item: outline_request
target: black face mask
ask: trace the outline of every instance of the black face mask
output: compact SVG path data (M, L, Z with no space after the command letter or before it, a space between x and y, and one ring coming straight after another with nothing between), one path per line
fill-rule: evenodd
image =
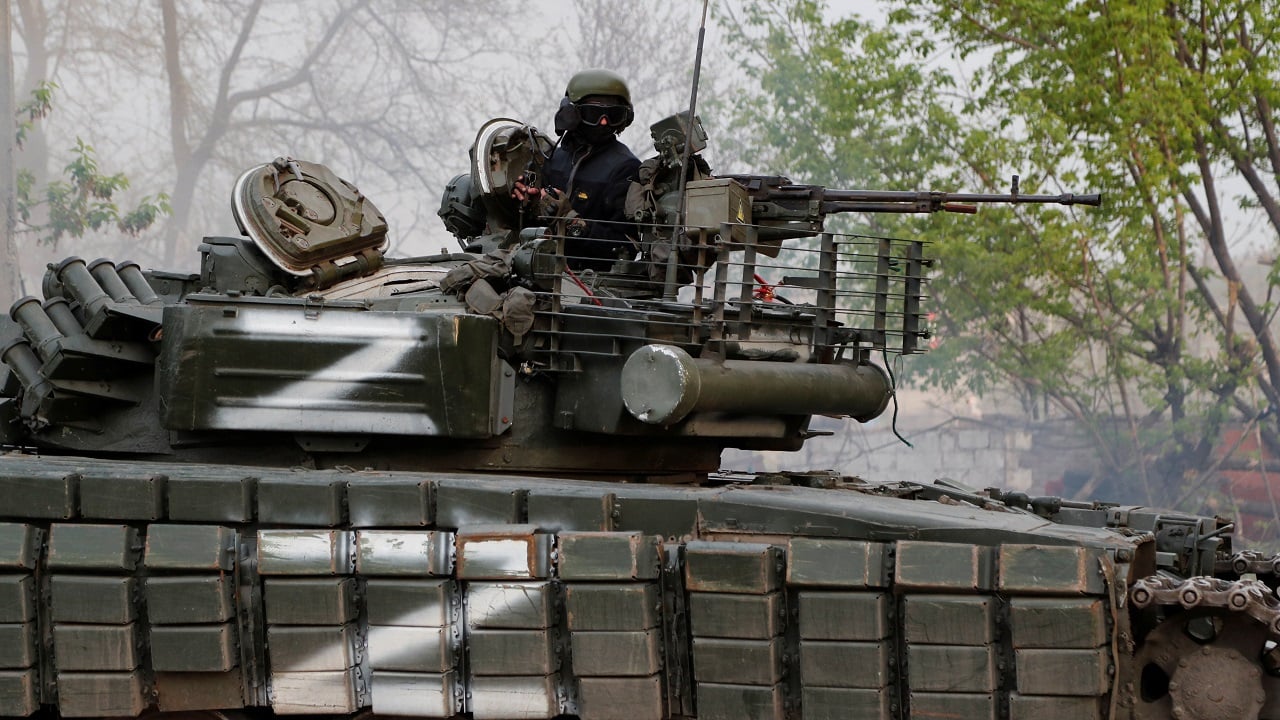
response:
M584 124L577 127L574 133L581 139L587 143L593 145L599 145L607 143L615 137L617 130L611 126L589 125Z

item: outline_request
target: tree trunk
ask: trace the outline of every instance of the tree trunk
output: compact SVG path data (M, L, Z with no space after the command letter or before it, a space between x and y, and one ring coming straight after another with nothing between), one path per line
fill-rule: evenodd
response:
M13 54L10 10L11 4L6 0L0 6L0 197L3 203L3 229L0 238L0 264L3 268L0 280L0 308L7 308L18 296L20 289L15 231L16 227L16 210L15 132L14 121L16 111L13 92Z

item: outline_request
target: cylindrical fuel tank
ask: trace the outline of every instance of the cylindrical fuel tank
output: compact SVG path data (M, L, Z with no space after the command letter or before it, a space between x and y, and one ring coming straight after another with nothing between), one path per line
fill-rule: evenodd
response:
M624 403L633 416L647 424L668 425L680 421L693 411L714 411L774 415L806 415L819 414L846 415L863 422L877 417L886 407L893 388L885 371L875 365L819 364L734 360L695 359L679 347L651 344L636 350L625 363L621 377L621 387Z

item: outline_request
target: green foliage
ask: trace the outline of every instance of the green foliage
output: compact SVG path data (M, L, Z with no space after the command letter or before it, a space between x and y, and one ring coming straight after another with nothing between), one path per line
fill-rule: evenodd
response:
M93 147L77 137L75 146L70 149L72 159L63 169L64 178L52 181L42 188L38 187L33 173L26 169L18 169L16 188L18 232L34 236L39 242L54 245L64 237L80 238L91 232L112 228L135 237L171 210L165 193L142 197L134 209L122 211L117 202L117 195L129 188L129 180L123 173L106 174L101 171ZM48 115L52 108L52 94L56 86L45 82L32 95L32 99L19 110L18 141L22 142L35 123Z
M45 81L32 91L30 99L17 109L16 124L16 143L18 147L22 147L29 133L34 127L36 122L46 117L52 109L52 100L53 92L58 86L54 83Z
M1074 419L1094 441L1105 472L1146 494L1144 501L1175 500L1183 483L1211 470L1213 443L1221 423L1235 414L1250 418L1262 409L1250 393L1259 387L1273 403L1280 365L1267 363L1272 305L1255 301L1234 272L1220 208L1268 208L1280 168L1264 164L1279 156L1272 124L1280 71L1271 40L1280 35L1280 16L1245 0L1170 3L949 0L894 0L882 26L854 17L832 21L817 0L771 3L749 1L731 40L750 57L759 92L739 100L737 118L751 161L801 181L841 186L1005 192L1010 174L1022 173L1021 192L1103 191L1104 208L983 207L977 216L868 216L848 229L928 239L941 268L931 285L940 342L933 353L905 365L917 382L984 393L999 388L1014 390L1030 414L1047 405ZM1216 185L1225 176L1247 179L1247 190L1232 204ZM1211 269L1196 264L1205 255L1214 258Z

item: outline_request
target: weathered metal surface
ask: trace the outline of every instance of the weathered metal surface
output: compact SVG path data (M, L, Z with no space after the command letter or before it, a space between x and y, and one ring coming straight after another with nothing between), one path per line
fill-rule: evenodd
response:
M234 626L224 623L204 625L177 625L152 628L149 635L152 667L158 672L227 672L237 664L239 656Z
M272 624L307 625L341 625L356 619L360 604L357 596L356 579L347 577L311 578L279 578L271 577L263 581L266 614Z
M144 594L146 601L148 618L152 624L218 623L232 618L235 612L233 579L223 573L204 576L149 577L144 580Z

